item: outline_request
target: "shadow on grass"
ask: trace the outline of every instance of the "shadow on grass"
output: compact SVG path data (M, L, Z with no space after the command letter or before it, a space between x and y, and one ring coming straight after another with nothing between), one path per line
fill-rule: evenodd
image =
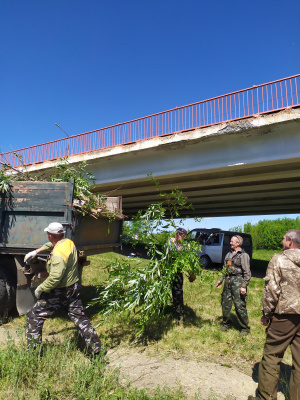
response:
M265 277L266 272L268 264L268 261L256 259L252 259L251 264L251 273L253 277L257 278L261 278Z
M231 325L233 330L241 331L241 328L236 315L232 313L231 312L230 317L232 322ZM223 324L223 318L221 314L220 316L216 318L216 321L219 322L220 327L220 329ZM209 324L212 321L208 321Z
M151 342L158 341L173 327L174 323L174 319L172 314L164 312L161 318L156 318L147 323L144 331L137 337L138 327L134 324L136 323L135 316L129 316L129 314L127 318L121 318L119 322L116 326L112 327L107 331L107 335L109 338L110 346L113 347L120 345L122 341L126 340L130 343L136 343L144 345L147 345Z
M88 285L90 286L82 286L81 289L81 298L84 305L85 308L93 299L94 299L99 297L99 293L104 289L104 286L94 286ZM89 310L95 309L95 313L99 312L101 309L101 307L99 306L89 306Z
M48 334L48 336L54 336L58 334L63 333L75 331L76 327L74 326L76 325L69 327L63 327L63 328L59 330L55 329L54 331L50 331ZM65 317L67 319L69 319L67 315L66 314L59 310L52 318L58 317L62 319ZM60 314L61 312L63 313L61 314Z
M163 336L177 324L176 314L173 307L169 304L164 310L162 314L159 318L154 318L148 322L143 333L137 338L136 334L138 329L136 324L137 320L135 315L123 315L119 317L116 317L115 322L107 324L105 335L108 338L110 347L115 347L119 345L125 340L131 343L139 343L145 345L149 343L161 340ZM102 308L100 304L88 305L91 301L99 296L99 291L101 291L101 287L89 286L83 286L81 289L81 296L84 307L89 306L83 309L90 320L94 316L102 313ZM182 326L185 327L192 327L190 326L200 327L209 321L204 321L197 315L193 309L186 305L184 306L185 316ZM54 318L58 317L64 320L69 320L66 310L62 307L52 316L49 318ZM63 327L61 330L49 333L49 335L54 335L57 333L62 333L74 330L73 326L69 328Z
M164 335L171 329L178 324L177 317L176 313L173 307L170 305L165 308L165 309L161 318L152 321L147 327L141 338L141 340L145 346L150 341L156 341L161 340ZM200 327L203 323L202 319L196 315L193 309L187 306L184 306L184 321L182 324L183 327L195 326Z
M287 400L289 397L289 383L291 375L292 368L291 366L281 362L280 367L280 373L278 383L278 392L282 392ZM255 382L258 383L258 376L259 364L261 363L256 363L253 368L252 377Z
M122 341L126 340L130 343L137 343L145 346L151 343L161 340L166 333L178 325L175 312L172 306L167 306L162 314L159 318L154 318L150 321L147 324L144 331L140 336L136 336L137 331L135 327L136 320L134 315L127 318L120 319L120 322L116 324L116 326L112 327L107 330L106 334L109 339L111 347L115 347L121 344ZM187 306L185 306L185 319L182 325L184 327L195 326L199 327L205 323L201 318L197 316L193 310Z

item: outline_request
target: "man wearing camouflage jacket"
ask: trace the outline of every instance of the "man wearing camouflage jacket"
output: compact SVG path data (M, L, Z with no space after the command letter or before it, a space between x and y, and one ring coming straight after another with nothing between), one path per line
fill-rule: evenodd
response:
M265 286L262 299L263 307L261 324L267 326L266 331L266 340L263 352L262 360L259 367L258 390L257 397L249 396L249 399L273 400L277 399L277 386L280 370L280 363L288 346L290 345L292 354L292 360L293 364L290 381L290 400L300 400L300 230L290 230L284 236L282 241L283 251L281 254L274 254L269 263L265 279Z
M227 271L226 275L222 276L217 283L216 287L220 289L224 280L224 285L221 302L223 317L223 324L220 330L222 331L226 331L231 328L232 321L231 320L232 301L234 303L236 314L241 329L240 336L246 336L250 331L248 316L246 307L247 291L247 287L251 279L250 264L250 256L241 248L243 241L243 237L236 235L231 238L230 244L232 251L225 256L224 265L226 267Z
M80 288L78 268L78 259L77 250L73 241L64 238L64 231L63 226L59 223L53 222L43 231L47 232L49 241L40 248L29 253L25 256L24 261L28 263L41 252L51 251L50 255L47 262L47 269L49 276L35 289L35 295L38 300L28 314L27 329L27 336L28 348L34 348L42 342L42 330L45 319L53 315L53 313L63 306L67 311L70 318L75 325L80 335L84 340L89 353L93 356L100 354L104 354L99 337L84 312L82 302L80 298Z

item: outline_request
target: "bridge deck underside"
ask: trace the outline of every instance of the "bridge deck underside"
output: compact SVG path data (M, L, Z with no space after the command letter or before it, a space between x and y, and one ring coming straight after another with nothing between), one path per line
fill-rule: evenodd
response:
M270 165L261 163L256 166L243 166L229 167L211 171L165 177L157 177L160 184L159 192L169 192L173 189L181 190L193 206L193 209L180 211L182 216L212 217L222 216L255 215L291 213L300 213L299 203L300 193L300 158ZM114 195L123 195L123 212L130 217L153 202L162 201L157 189L149 180L132 183L123 181L120 188L114 191ZM102 191L111 190L113 186L105 187L99 185L98 190Z

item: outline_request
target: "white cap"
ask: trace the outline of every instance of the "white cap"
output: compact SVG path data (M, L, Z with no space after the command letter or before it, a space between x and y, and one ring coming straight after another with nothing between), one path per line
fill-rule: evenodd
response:
M58 234L65 233L65 231L62 224L61 224L57 222L53 222L49 224L48 227L45 228L44 231L49 233L52 234Z

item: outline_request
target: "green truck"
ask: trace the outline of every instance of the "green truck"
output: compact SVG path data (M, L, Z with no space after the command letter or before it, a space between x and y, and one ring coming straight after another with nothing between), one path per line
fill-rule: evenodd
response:
M88 255L97 254L109 251L118 251L121 246L122 218L114 218L121 213L121 197L107 197L106 202L106 208L111 211L110 216L103 215L96 219L91 216L83 216L77 212L73 204L73 196L74 182L47 182L15 181L8 191L0 192L0 317L5 318L15 305L20 315L25 314L35 304L34 289L47 277L46 264L47 254L41 254L33 260L28 265L24 263L24 255L30 251L40 247L47 241L47 236L43 229L52 222L59 222L65 227L66 237L73 240L79 252L79 268L89 264L86 258Z

